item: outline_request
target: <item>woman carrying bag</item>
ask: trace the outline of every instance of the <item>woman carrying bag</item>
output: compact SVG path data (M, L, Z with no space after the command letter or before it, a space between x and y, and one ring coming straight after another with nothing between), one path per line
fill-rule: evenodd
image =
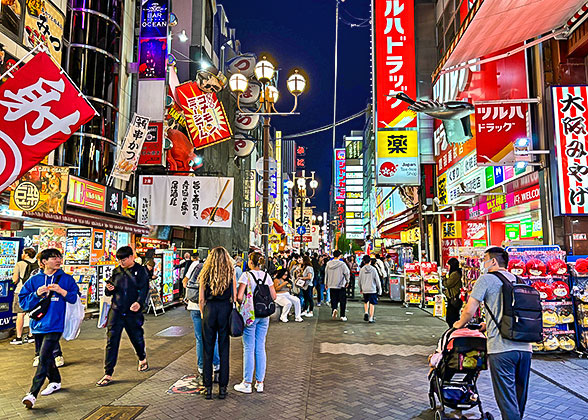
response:
M226 399L229 377L229 348L230 318L233 307L232 297L236 295L235 273L232 260L224 247L216 247L210 251L209 256L203 266L198 278L200 283L199 290L199 307L202 312L202 331L204 350L203 380L205 388L205 399L212 399L213 367L213 358L215 344L218 338L218 348L220 359L219 388L219 399Z
M302 276L298 278L304 280L304 285L301 287L304 300L303 305L303 311L302 316L309 317L313 317L314 302L313 299L313 288L314 284L313 282L315 274L310 257L304 255L303 260L303 271Z
M258 392L263 392L264 388L264 381L266 369L266 353L265 346L267 333L269 325L269 316L262 314L258 311L258 302L256 302L256 287L267 287L272 300L276 299L276 293L271 276L266 272L261 269L265 262L262 254L258 252L254 252L249 255L248 266L250 271L243 273L238 283L237 301L246 305L244 299L247 291L247 298L252 299L255 308L255 320L250 324L245 326L243 334L243 381L234 386L234 390L248 394L252 393L252 384L254 371L255 369L256 382L255 387Z
M448 275L444 277L442 282L447 300L446 321L449 327L453 327L453 324L460 319L460 311L463 303L460 297L462 285L462 271L459 265L459 261L455 258L450 258L447 263L449 270Z

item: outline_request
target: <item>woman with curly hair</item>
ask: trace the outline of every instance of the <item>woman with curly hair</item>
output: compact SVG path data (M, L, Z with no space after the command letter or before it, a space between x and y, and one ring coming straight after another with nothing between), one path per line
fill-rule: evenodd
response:
M234 264L226 249L222 247L212 249L199 275L199 307L203 314L202 322L204 351L203 381L205 388L205 399L212 399L213 367L213 358L215 343L218 337L218 345L220 360L219 387L219 399L226 399L229 376L229 335L230 327L229 320L232 307L233 296L237 295L236 288Z

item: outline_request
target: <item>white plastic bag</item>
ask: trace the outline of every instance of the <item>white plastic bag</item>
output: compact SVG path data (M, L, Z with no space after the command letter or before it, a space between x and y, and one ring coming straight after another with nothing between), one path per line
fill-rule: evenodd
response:
M100 305L100 311L98 321L97 328L105 328L107 324L108 319L108 315L111 307L111 303L112 297L110 296L104 296L101 298Z
M84 319L85 311L84 305L82 303L78 295L76 302L72 304L67 302L66 306L64 328L62 336L66 341L71 341L78 337L83 319Z

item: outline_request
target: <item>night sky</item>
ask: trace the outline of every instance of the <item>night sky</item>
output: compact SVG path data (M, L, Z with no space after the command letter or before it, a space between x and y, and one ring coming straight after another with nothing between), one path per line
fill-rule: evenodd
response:
M282 72L279 87L281 95L276 107L280 111L290 111L293 102L285 83L289 71L296 66L304 69L309 78L309 88L300 97L299 116L279 117L272 118L272 126L282 131L284 135L297 133L332 123L333 101L335 20L336 0L298 0L294 2L262 0L223 0L217 2L223 5L229 20L229 26L236 28L236 34L242 45L242 52L270 53ZM359 28L352 28L346 23L363 23L370 15L370 2L363 0L346 0L340 7L339 37L337 119L341 119L363 110L371 100L370 67L370 34L369 21ZM298 138L297 143L307 146L306 171L315 170L319 181L319 187L312 204L316 206L318 211L328 211L332 166L332 133L330 130L314 135ZM364 130L365 118L361 117L337 127L337 147L341 147L343 135L348 135L351 130Z

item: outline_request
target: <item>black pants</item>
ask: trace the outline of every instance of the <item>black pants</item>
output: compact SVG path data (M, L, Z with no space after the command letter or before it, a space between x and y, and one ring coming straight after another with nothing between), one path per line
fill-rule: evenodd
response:
M33 334L35 341L35 356L39 356L43 339L40 334ZM62 356L62 352L59 341L58 342L53 354L54 359L55 357Z
M340 316L343 317L345 316L347 298L346 295L346 288L329 288L330 294L332 311L333 310L337 309L340 303Z
M453 324L460 319L460 312L463 302L459 299L449 299L447 302L446 317L446 321L450 329L453 325Z
M317 298L317 303L322 303L323 298L324 284L320 282L317 282L314 286L316 290Z
M313 287L309 286L306 290L302 289L303 298L304 298L303 306L302 311L306 311L309 310L312 312L314 308L313 295Z
M116 311L111 309L108 316L107 331L107 344L105 354L105 374L109 376L113 374L117 361L120 344L121 336L124 327L130 340L140 361L146 359L144 333L142 326L144 322L144 317L142 313L128 313L124 315Z
M203 382L205 387L211 387L213 382L213 359L215 343L218 335L218 348L220 361L219 384L220 387L227 387L229 380L229 357L230 341L229 332L230 328L229 323L230 316L232 309L232 304L228 301L208 301L204 308L202 323L202 332L204 348L203 355L204 362L203 371Z
M39 334L35 334L35 340L40 342L39 363L30 389L30 393L37 397L46 378L51 382L61 383L61 377L58 369L56 366L54 358L54 352L58 345L62 334L54 332L55 333Z

